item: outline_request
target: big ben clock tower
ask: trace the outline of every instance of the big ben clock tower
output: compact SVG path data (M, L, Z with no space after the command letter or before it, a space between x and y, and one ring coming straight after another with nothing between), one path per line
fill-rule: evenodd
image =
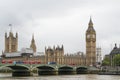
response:
M86 32L86 65L89 66L93 66L96 62L96 33L93 27L93 23L91 17L88 25L88 28Z

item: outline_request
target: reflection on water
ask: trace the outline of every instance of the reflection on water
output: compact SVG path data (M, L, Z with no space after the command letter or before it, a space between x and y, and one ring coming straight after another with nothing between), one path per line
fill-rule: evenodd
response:
M61 75L47 76L35 76L31 77L33 76L29 77L12 77L11 74L4 74L0 73L0 80L120 80L120 76L118 75L97 75L93 74L81 75Z

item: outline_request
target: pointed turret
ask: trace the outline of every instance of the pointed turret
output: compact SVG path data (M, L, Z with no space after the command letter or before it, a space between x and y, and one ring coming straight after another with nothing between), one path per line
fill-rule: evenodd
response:
M54 44L53 49L55 52L55 46Z
M114 49L117 49L117 44L115 42L115 46Z
M93 31L95 32L93 25L92 18L90 16L90 20L89 20L87 32L92 32L90 31L94 32Z
M45 54L47 52L46 45L45 47Z
M16 31L16 38L18 38L18 33Z
M34 43L35 42L34 37L34 33L32 36L32 42Z
M92 18L90 16L89 26L93 26Z
M36 47L34 38L34 34L33 33L32 38L30 48L32 48L34 53L36 52Z
M5 32L5 38L7 38L7 32Z
M64 46L62 44L62 50L64 50Z
M61 48L62 49L62 53L64 56L64 48L63 44Z

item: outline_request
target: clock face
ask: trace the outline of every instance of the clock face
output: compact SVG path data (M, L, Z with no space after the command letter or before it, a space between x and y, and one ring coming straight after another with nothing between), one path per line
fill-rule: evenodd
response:
M95 38L95 35L93 33L92 37Z
M87 35L87 38L90 38L90 35Z

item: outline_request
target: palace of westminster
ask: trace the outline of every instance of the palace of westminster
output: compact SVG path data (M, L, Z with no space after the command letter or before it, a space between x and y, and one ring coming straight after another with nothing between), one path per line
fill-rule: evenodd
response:
M9 33L9 34L8 36L6 32L5 35L5 49L2 53L2 58L3 60L22 61L38 61L42 64L47 64L51 62L55 62L57 64L75 65L88 65L86 66L94 65L101 60L101 48L96 48L96 32L93 26L93 23L91 17L90 20L88 24L88 29L86 31L86 54L83 54L83 52L79 52L75 54L64 54L64 48L63 44L60 48L60 46L55 47L54 45L53 48L49 47L45 47L45 53L42 55L34 56L34 55L36 52L36 48L37 48L35 43L34 36L33 34L31 42L30 47L31 48L22 49L22 52L18 51L18 33L16 33L15 37L11 30Z

